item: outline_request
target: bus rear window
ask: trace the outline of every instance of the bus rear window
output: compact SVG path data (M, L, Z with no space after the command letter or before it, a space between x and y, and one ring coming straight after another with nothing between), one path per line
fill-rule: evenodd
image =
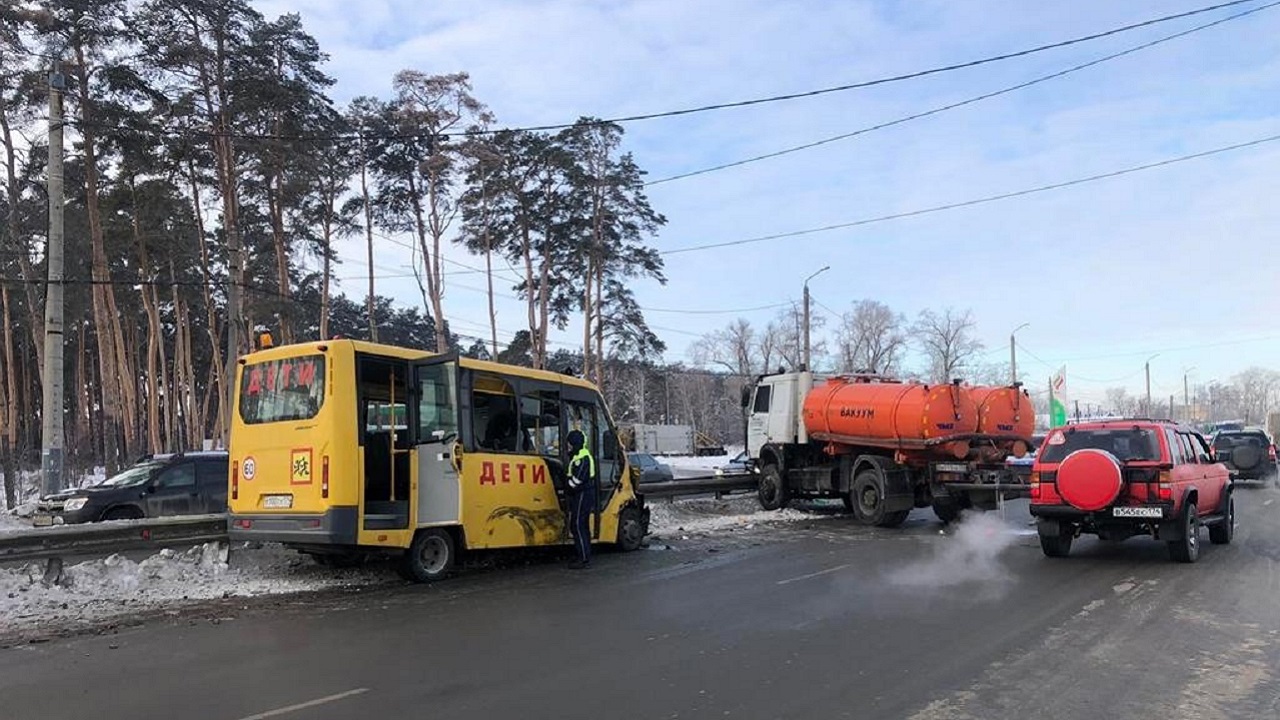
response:
M255 363L245 367L241 377L239 412L243 423L254 424L310 419L315 416L324 402L325 356L317 354Z

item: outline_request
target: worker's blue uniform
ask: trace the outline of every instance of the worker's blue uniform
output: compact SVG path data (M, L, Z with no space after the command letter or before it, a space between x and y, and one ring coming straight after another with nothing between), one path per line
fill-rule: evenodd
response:
M597 496L597 466L594 458L585 446L585 438L581 432L575 430L570 433L568 439L571 455L567 476L567 497L569 505L569 528L573 538L577 555L574 567L585 567L590 563L591 549L590 518L596 512Z

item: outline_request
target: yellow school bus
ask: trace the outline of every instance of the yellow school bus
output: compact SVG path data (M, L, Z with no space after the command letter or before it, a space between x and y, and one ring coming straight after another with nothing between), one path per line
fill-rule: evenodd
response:
M345 339L268 347L239 359L230 443L229 534L233 540L280 542L327 562L342 563L374 553L398 554L401 575L419 582L446 577L463 551L568 544L564 489L568 431L581 429L598 463L598 505L592 525L594 541L637 549L648 530L649 516L600 393L591 383L568 375Z

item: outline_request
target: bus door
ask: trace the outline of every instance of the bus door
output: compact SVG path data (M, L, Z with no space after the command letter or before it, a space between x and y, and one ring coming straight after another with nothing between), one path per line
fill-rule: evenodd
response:
M599 540L602 512L609 504L620 487L624 463L618 447L616 436L597 394L586 389L565 385L563 393L566 423L565 432L577 429L583 432L587 440L587 445L597 463L598 484L596 516L593 525L593 538Z
M408 414L410 363L389 357L359 354L357 358L359 439L363 452L362 480L361 529L366 530L387 530L408 529L410 520L410 456L412 448L408 430Z
M459 435L459 393L457 356L450 355L416 363L413 367L413 442L417 460L417 526L452 525L462 523L462 504L459 478L462 448Z

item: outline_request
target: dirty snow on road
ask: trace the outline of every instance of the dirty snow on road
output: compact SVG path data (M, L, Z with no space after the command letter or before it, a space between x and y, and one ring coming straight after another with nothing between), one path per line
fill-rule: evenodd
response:
M651 519L650 534L659 538L680 535L697 535L739 530L748 530L764 525L824 519L834 516L829 512L816 512L812 509L789 508L775 511L762 510L754 494L721 500L705 499L687 499L674 502L656 502L651 504Z
M339 570L320 566L298 553L273 545L246 549L242 544L229 553L225 543L210 543L181 552L166 549L137 562L118 555L51 570L43 563L0 569L0 635L32 629L95 623L189 601L288 593L372 584L389 580L386 567L374 566L367 569Z

